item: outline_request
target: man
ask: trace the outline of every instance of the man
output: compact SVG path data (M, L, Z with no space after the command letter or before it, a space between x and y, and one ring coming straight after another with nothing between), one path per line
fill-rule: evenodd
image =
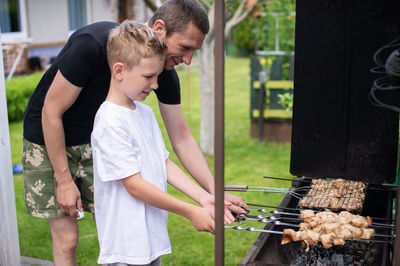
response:
M48 219L52 236L53 258L56 265L76 265L75 252L78 241L77 210L93 211L93 169L90 142L90 136L96 111L107 95L111 74L107 64L106 45L109 31L119 24L108 22L99 22L82 28L73 33L53 64L43 77L29 101L24 120L23 162L25 183L25 197L28 214ZM200 49L209 29L207 14L196 0L170 0L163 4L154 14L148 24L167 45L165 69L158 78L159 87L156 93L159 100L159 107L174 150L182 164L185 168L210 195L201 205L205 208L214 208L214 179L198 146L185 121L180 103L180 85L174 66L181 63L190 64L195 50ZM243 211L240 207L246 204L241 198L230 194L225 194L226 202L225 219L232 221L233 217L227 208L236 213Z

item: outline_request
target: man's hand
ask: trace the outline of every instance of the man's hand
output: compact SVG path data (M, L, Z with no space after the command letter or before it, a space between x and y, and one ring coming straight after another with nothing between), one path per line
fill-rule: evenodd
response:
M215 199L214 195L210 194L209 193L207 197L203 197L201 201L199 202L202 207L208 212L211 217L215 219ZM232 204L229 202L225 200L224 203L224 224L230 224L235 221L235 218L230 211L229 208Z
M248 210L244 209L249 207L247 205L241 197L231 194L225 192L224 196L225 202L231 203L229 204L231 205L226 205L230 211L237 214L245 212L246 213L248 213ZM244 207L246 208L241 208Z
M58 204L62 212L68 215L73 217L78 218L79 214L76 210L77 209L82 212L83 211L80 193L76 185L72 180L72 177L70 181L63 182L58 184L56 194Z

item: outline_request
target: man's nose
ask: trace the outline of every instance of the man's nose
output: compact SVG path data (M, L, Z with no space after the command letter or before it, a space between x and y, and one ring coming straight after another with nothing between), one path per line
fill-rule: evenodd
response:
M187 65L190 65L191 64L192 56L193 58L194 51L190 51L186 53L182 58L183 62Z

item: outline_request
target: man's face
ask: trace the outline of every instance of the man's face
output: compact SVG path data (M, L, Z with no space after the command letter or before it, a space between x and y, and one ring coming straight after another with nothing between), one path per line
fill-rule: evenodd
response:
M191 23L189 23L185 31L172 33L170 36L165 37L165 44L167 45L168 49L166 53L166 56L164 68L170 70L181 63L185 63L186 65L190 65L195 50L200 49L203 43L205 36L196 26Z

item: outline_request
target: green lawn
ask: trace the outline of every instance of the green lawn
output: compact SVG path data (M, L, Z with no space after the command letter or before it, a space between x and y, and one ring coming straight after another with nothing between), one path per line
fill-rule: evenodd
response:
M225 184L245 184L251 186L265 186L288 187L290 182L263 179L263 175L285 177L291 177L289 172L290 146L259 141L250 137L250 124L249 117L250 91L249 87L250 71L250 62L248 58L236 58L228 57L226 62L225 117ZM197 232L186 219L174 214L170 214L169 225L170 238L173 250L172 254L163 257L163 265L214 265L214 237L210 234ZM21 255L51 260L51 240L47 220L30 217L25 211L22 175L15 175L14 180ZM200 95L197 68L192 68L189 76L184 68L180 68L180 74L182 93L182 104L186 119L195 137L199 140L200 112ZM96 265L98 250L95 225L89 213L86 213L86 217L79 221L80 239L77 251L79 265ZM225 234L225 265L237 265L242 259L258 235L258 233L241 232L226 229ZM237 192L246 202L273 205L278 205L284 195L255 192ZM10 134L13 163L21 163L22 122L10 124ZM177 158L173 152L159 113L156 97L152 94L145 103L153 107L160 124L168 149L171 153L171 159L177 162ZM178 198L189 201L183 194L169 187L169 193ZM213 170L213 158L206 157L209 164ZM262 228L263 224L254 223L250 225Z

